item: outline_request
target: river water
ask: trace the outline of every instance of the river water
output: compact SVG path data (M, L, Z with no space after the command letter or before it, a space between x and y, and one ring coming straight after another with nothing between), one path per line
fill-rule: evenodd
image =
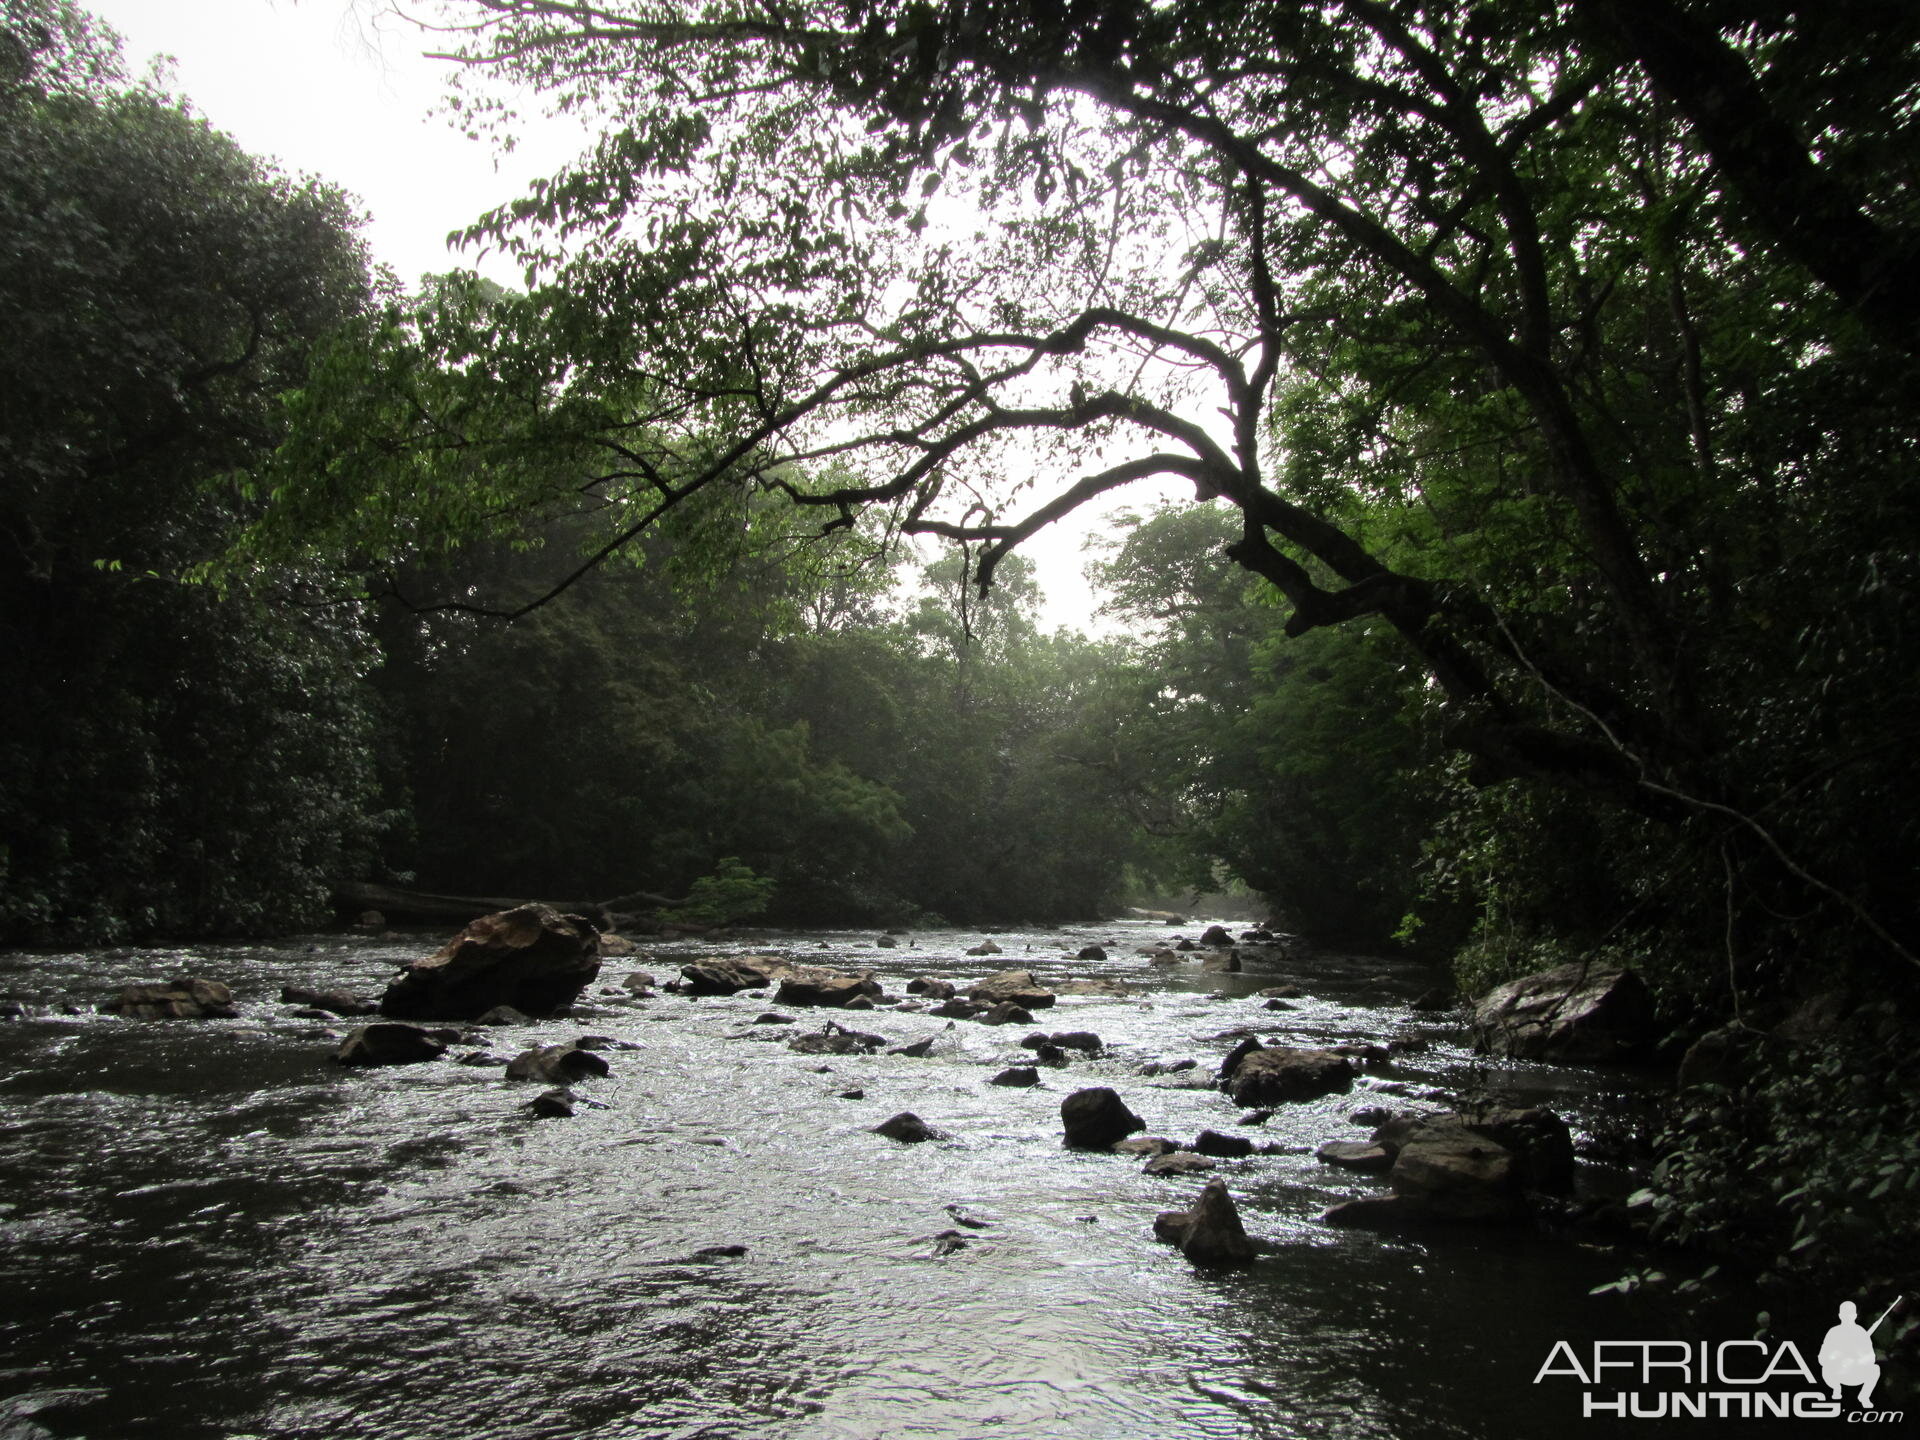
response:
M1475 1068L1456 1019L1407 1009L1431 974L1397 961L1321 956L1236 975L1154 969L1138 951L1182 931L1132 922L994 936L1004 954L972 959L973 931L927 931L877 949L871 932L666 942L603 965L601 987L641 969L666 979L699 954L762 953L873 971L892 996L918 973L960 980L1016 965L1048 981L1107 977L1138 988L1128 996L1063 996L1036 1028L1097 1031L1107 1048L1020 1090L989 1085L1028 1031L884 1010L837 1018L900 1043L936 1036L927 1057L798 1055L782 1039L823 1024L826 1012L797 1010L797 1026L753 1025L766 997L628 999L596 989L571 1018L486 1033L498 1054L593 1033L637 1047L605 1052L614 1073L575 1087L595 1103L570 1119L536 1121L522 1108L539 1088L452 1061L349 1072L327 1059L344 1028L291 1017L282 984L378 994L398 966L440 940L317 936L270 945L0 956L0 992L34 1002L0 1030L0 1397L74 1386L104 1392L40 1420L59 1435L169 1437L755 1440L999 1437L1170 1440L1202 1436L1519 1437L1580 1421L1573 1391L1533 1382L1553 1343L1645 1329L1588 1289L1621 1273L1623 1258L1559 1235L1461 1230L1407 1239L1334 1229L1317 1218L1334 1201L1381 1187L1315 1161L1314 1145L1369 1133L1344 1118L1394 1083L1418 1092L1483 1086L1562 1109L1580 1132L1604 1126L1621 1082L1576 1068ZM1062 1149L1059 1101L1083 1085L1113 1085L1155 1134L1187 1139L1210 1127L1285 1151L1218 1162L1263 1257L1249 1270L1209 1274L1151 1237L1154 1214L1190 1204L1202 1180L1145 1177L1137 1160ZM1207 1080L1246 1028L1282 1044L1417 1038L1431 1043L1345 1095L1288 1107L1255 1130ZM237 1020L143 1022L85 1013L124 985L185 972L229 983L243 1011ZM944 1142L899 1146L870 1127L905 1109L951 1135ZM1295 1010L1269 1012L1254 991L1283 982L1301 987ZM1141 1076L1143 1061L1197 1060L1193 1072ZM1073 958L1090 941L1109 947L1104 963Z

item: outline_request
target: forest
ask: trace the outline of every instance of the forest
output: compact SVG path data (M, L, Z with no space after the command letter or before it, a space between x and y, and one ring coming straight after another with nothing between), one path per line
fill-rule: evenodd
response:
M523 106L591 116L599 144L463 237L517 259L519 288L454 271L409 285L373 266L348 199L241 150L180 98L130 74L113 33L68 0L0 0L0 681L0 942L41 947L276 933L329 923L334 885L360 879L470 894L671 896L685 922L862 925L1065 921L1233 885L1316 944L1426 956L1464 994L1572 959L1629 961L1658 995L1673 1050L1722 1029L1742 1058L1643 1135L1661 1238L1802 1283L1914 1283L1920 1216L1920 1071L1912 1047L1920 962L1918 491L1920 9L1757 0L991 0L660 3L449 0L434 40L459 58L449 105L477 135L511 135ZM1194 498L1127 511L1089 562L1109 633L1043 632L1023 542L1075 510L1170 475Z

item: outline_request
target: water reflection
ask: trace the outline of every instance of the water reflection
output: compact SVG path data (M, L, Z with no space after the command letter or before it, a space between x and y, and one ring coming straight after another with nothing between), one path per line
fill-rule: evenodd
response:
M1096 1030L1109 1047L1024 1091L988 1085L1025 1033L880 1010L857 1022L899 1043L936 1035L932 1056L798 1056L753 1020L766 1000L595 997L584 1017L492 1034L500 1053L593 1031L645 1047L608 1054L614 1074L584 1087L608 1107L541 1124L497 1070L442 1064L348 1073L326 1064L326 1030L274 1001L284 983L372 992L423 945L338 940L186 952L0 957L0 988L52 1011L0 1028L0 1282L7 1290L5 1391L97 1385L107 1396L75 1417L94 1436L425 1437L1071 1437L1167 1440L1188 1436L1508 1437L1558 1424L1529 1382L1553 1335L1594 1335L1604 1307L1584 1293L1619 1264L1534 1235L1458 1235L1431 1246L1331 1231L1316 1220L1325 1205L1374 1183L1324 1169L1307 1153L1373 1097L1359 1092L1287 1108L1252 1136L1292 1151L1221 1164L1267 1257L1245 1274L1198 1274L1150 1236L1154 1212L1189 1203L1198 1182L1151 1179L1123 1159L1062 1151L1057 1106L1068 1089L1112 1083L1160 1135L1236 1128L1237 1108L1205 1083L1236 1032L1323 1042L1417 1032L1435 1044L1394 1075L1412 1087L1456 1084L1466 1057L1458 1035L1403 1008L1427 977L1383 962L1297 964L1283 976L1156 971L1134 950L1165 931L1139 926L998 937L1005 954L969 960L970 935L919 936L917 950L874 950L866 937L758 939L729 947L876 968L891 995L921 971L955 977L1018 964L1053 980L1117 976L1140 994L1064 998L1040 1028ZM231 984L244 1009L237 1021L146 1023L56 1012L63 1000L90 1007L121 986L187 969ZM869 1132L881 1118L909 1108L955 1138L900 1147ZM666 972L707 947L683 941L605 969ZM1305 991L1293 1011L1266 1012L1253 992L1284 977ZM935 1244L958 1212L979 1223L950 1254ZM1185 1057L1196 1071L1143 1079L1139 1061ZM1102 964L1071 959L1091 939L1116 940Z

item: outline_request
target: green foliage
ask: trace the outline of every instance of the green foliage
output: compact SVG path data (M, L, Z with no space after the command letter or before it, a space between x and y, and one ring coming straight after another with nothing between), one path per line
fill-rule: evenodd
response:
M662 918L672 923L722 926L742 922L761 914L770 903L776 883L771 877L760 876L734 856L719 860L715 874L700 877L693 882L686 904L662 912Z
M327 881L360 862L371 830L368 717L357 684L368 662L355 613L293 608L265 577L243 577L221 598L170 578L219 549L238 514L233 478L280 440L279 396L298 381L311 344L366 303L366 260L337 192L277 176L166 96L127 87L113 35L64 4L6 0L0 61L0 224L9 239L0 281L0 593L0 827L8 842L0 887L0 938L38 940L259 931L323 916Z

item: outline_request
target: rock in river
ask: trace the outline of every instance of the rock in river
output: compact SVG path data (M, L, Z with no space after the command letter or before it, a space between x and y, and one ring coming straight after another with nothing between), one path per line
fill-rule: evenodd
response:
M561 914L547 905L531 904L476 919L432 957L411 963L386 991L380 1003L380 1014L401 1019L471 1019L503 1004L535 1017L548 1017L570 1005L595 978L599 970L598 931L585 917Z
M1008 1002L1028 1010L1053 1006L1056 996L1038 984L1031 972L1024 970L1010 970L994 973L970 988L968 998L976 1002L991 1005Z
M233 1018L236 1014L230 990L222 983L183 975L172 982L128 986L116 998L102 1007L106 1012L137 1019L190 1018Z
M873 1133L879 1134L900 1143L918 1143L949 1138L945 1133L929 1126L912 1112L901 1112L873 1127Z
M1352 1088L1353 1070L1347 1058L1326 1050L1260 1046L1238 1048L1230 1068L1224 1066L1220 1084L1238 1104L1250 1107L1313 1099L1326 1094L1347 1092Z
M340 1064L351 1066L379 1066L426 1062L439 1059L450 1044L460 1036L458 1031L449 1029L429 1030L406 1023L384 1022L360 1027L351 1032L340 1045L333 1058Z
M374 1001L346 992L320 991L289 985L282 988L280 998L282 1002L308 1007L343 1017L377 1014L378 1006Z
M1215 1179L1208 1182L1194 1207L1185 1212L1164 1212L1155 1218L1154 1229L1157 1237L1177 1246L1188 1259L1199 1264L1244 1264L1254 1260L1254 1252L1224 1181Z
M800 1006L846 1007L857 998L879 996L882 992L881 986L872 979L871 972L848 974L815 967L796 967L783 979L774 999L777 1004Z
M590 1049L582 1049L573 1043L527 1049L514 1058L507 1067L507 1078L513 1080L534 1080L552 1084L564 1084L590 1076L603 1077L610 1074L610 1066L604 1058Z
M1578 1063L1630 1059L1647 1052L1658 1038L1651 991L1633 970L1574 963L1501 984L1474 1004L1472 1024L1477 1048L1499 1056Z
M1116 1092L1107 1087L1095 1087L1077 1091L1066 1097L1061 1104L1061 1114L1065 1133L1063 1142L1068 1148L1110 1151L1115 1143L1135 1132L1146 1129L1145 1122L1130 1110Z

